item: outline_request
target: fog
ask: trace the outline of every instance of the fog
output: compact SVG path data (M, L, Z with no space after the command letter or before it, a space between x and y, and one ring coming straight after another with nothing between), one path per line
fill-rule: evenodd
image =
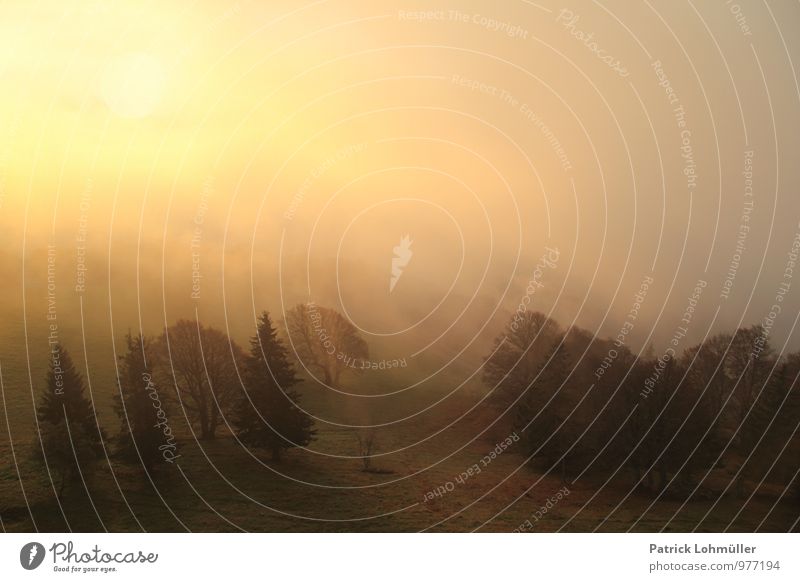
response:
M46 325L47 244L54 244L57 319L64 330L95 329L106 339L140 328L151 335L178 318L198 318L245 342L261 309L275 314L309 300L344 311L380 356L401 355L424 364L421 373L443 369L455 355L473 371L503 325L521 304L602 336L616 336L644 280L652 279L627 340L632 349L664 345L681 321L698 280L706 283L688 332L686 347L714 330L764 322L775 302L799 227L798 181L797 86L789 61L798 59L796 44L766 33L785 7L748 14L746 32L726 10L661 3L637 6L580 4L564 13L521 4L495 9L490 21L481 3L442 4L440 12L420 16L412 5L377 16L367 2L350 2L286 14L286 6L237 6L223 13L209 2L201 15L186 21L175 4L160 30L129 3L90 14L105 26L90 26L82 9L29 10L20 1L0 27L16 41L3 44L0 148L3 321L15 330ZM771 325L772 340L796 350L800 343L790 333L799 300L790 292ZM394 289L389 291L393 249L407 234L413 254ZM594 32L594 41L619 61L616 71L606 71L584 35ZM600 33L616 19L648 37ZM149 112L126 110L129 90L153 107ZM129 54L148 54L147 67L119 69ZM547 248L557 250L558 261L534 275ZM15 358L21 336L17 332L2 358ZM134 89L112 85L118 71ZM338 24L358 21L359 36ZM684 11L699 10L687 25Z

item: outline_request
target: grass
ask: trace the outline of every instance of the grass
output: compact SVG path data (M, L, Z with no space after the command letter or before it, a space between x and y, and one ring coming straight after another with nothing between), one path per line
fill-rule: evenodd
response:
M364 472L359 459L343 459L291 450L279 465L259 454L249 455L230 436L200 443L182 438L178 463L159 467L154 487L138 469L114 463L99 463L88 486L94 506L81 485L73 485L65 496L63 515L45 478L25 455L20 467L31 512L26 508L15 469L5 464L0 475L0 514L5 531L142 531L422 531L511 531L533 515L563 484L558 476L541 474L528 466L520 467L521 456L509 450L496 458L482 472L456 484L455 477L481 459L494 445L481 439L451 454L473 434L465 426L427 443L375 461L386 473ZM660 501L647 511L651 498L635 494L620 504L628 489L621 482L599 490L599 483L587 481L569 485L570 493L534 524L534 531L627 531L635 521L634 531L691 531L711 507L712 501ZM787 531L798 515L798 506L784 502L773 510L773 497L755 497L735 521L730 521L745 501L727 496L700 523L699 531L753 531L766 515L761 531ZM331 448L338 444L345 453L353 454L357 445L354 434L324 427L319 435ZM427 502L425 493L452 481L452 490ZM394 446L389 432L382 435L383 449ZM1 452L7 460L8 446ZM534 489L525 491L541 478Z

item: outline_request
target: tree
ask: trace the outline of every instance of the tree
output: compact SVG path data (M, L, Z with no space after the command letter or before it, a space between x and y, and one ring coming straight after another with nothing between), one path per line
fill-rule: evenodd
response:
M181 320L167 328L160 341L168 375L174 383L181 407L187 411L190 422L198 430L202 440L214 439L222 416L230 409L239 391L240 384L238 370L244 358L241 348L222 332L194 321Z
M767 334L761 325L756 325L749 328L741 328L734 333L727 360L727 372L734 385L733 392L733 420L736 426L740 427L737 445L743 446L750 435L746 435L743 426L750 413L755 409L756 401L761 393L768 391L769 375L775 364L774 353L767 339Z
M730 381L729 350L733 340L731 334L717 334L699 345L689 348L683 355L684 364L687 369L688 381L693 387L702 392L709 408L715 414L723 408L728 398L733 383ZM719 419L711 431L715 433L719 424Z
M349 371L357 373L361 368L355 362L368 360L369 352L367 344L360 336L357 328L336 310L309 303L297 305L287 313L286 320L290 343L300 363L312 373L322 376L326 385L338 389L343 374Z
M114 409L120 420L121 426L117 441L117 455L126 462L140 463L145 472L149 474L159 459L169 450L174 456L175 442L171 429L167 421L167 404L160 396L153 375L153 370L156 364L156 355L149 339L140 336L134 338L129 333L126 337L126 352L120 356L118 383L119 390L114 395Z
M69 354L58 342L51 346L51 357L44 390L37 407L37 416L39 424L39 447L34 449L34 458L48 467L50 472L56 474L59 481L57 494L60 499L66 485L81 475L82 469L87 467L103 454L102 440L106 436L96 423L92 403L85 397L85 387L81 374L76 370Z
M238 437L245 445L270 450L273 460L280 461L281 451L292 447L308 445L314 437L313 420L297 406L300 396L294 388L301 380L296 377L295 371L289 359L286 347L278 336L268 313L264 311L258 319L256 333L250 338L250 353L245 362L245 387L238 402L234 419Z
M90 475L90 470L99 457L97 440L95 436L97 431L87 432L84 426L80 423L61 422L56 424L45 422L40 424L40 446L34 449L34 459L48 467L50 474L55 477L53 485L58 481L57 490L57 497L61 501L66 486L79 480L82 474L86 480Z
M776 369L759 396L751 413L742 427L741 453L749 455L747 466L743 468L743 474L757 481L769 475L773 482L786 484L796 477L800 447L800 434L797 430L800 416L800 352L788 355ZM782 461L772 467L777 451L784 451Z
M318 381L322 381L326 387L340 390L343 376L361 373L369 356L368 345L361 337L356 327L337 311L311 303L299 304L287 312L286 323L289 341L296 357L301 365ZM363 427L354 430L358 443L359 455L366 471L370 468L376 441L375 428ZM357 409L355 414L363 425L369 425L373 418L365 400L351 398L347 404L354 405Z
M365 472L382 472L374 470L372 463L374 453L377 446L377 434L375 428L369 428L356 432L359 448L359 452L362 462L362 470Z
M535 454L543 458L549 463L559 462L562 478L566 478L567 452L574 443L579 433L574 412L578 400L572 390L565 383L572 367L568 352L562 340L558 341L551 349L547 357L543 359L539 372L528 380L529 387L515 409L515 429L520 432L528 454Z
M662 355L660 359L653 358L641 361L639 373L634 376L636 382L625 385L627 403L631 406L638 405L625 429L626 440L634 446L628 461L629 466L635 471L637 483L642 483L643 488L654 493L660 493L667 485L670 473L684 460L676 457L676 447L669 445L677 437L677 431L691 408L690 398L684 395L691 388L685 385L681 390L681 379L685 371L676 358ZM642 386L647 386L649 390L643 397ZM640 382L644 376L646 383Z
M54 344L52 351L46 379L46 388L40 399L37 409L37 416L40 422L48 422L52 424L58 424L66 418L70 423L83 424L89 433L93 429L97 432L94 421L94 413L91 402L85 397L85 388L82 376L75 368L68 351L59 344Z

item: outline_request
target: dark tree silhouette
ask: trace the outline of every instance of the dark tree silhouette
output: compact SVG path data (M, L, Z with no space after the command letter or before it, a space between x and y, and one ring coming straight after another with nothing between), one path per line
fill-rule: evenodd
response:
M75 368L68 352L59 344L52 344L50 362L46 380L46 385L37 407L37 416L39 423L39 446L34 448L34 459L46 464L59 481L57 495L61 498L66 485L79 477L91 463L103 454L102 440L106 437L97 424L92 404L86 396L83 378Z
M200 439L214 439L223 414L229 411L240 389L239 370L244 358L241 348L222 332L194 321L180 320L166 330L160 341L160 350L166 375L175 387L181 408L187 412L189 420L200 433Z
M739 329L733 336L726 363L727 371L733 386L733 420L736 425L743 425L755 407L759 395L768 391L770 372L775 366L774 352L766 338L767 334L762 326L758 325L748 328ZM746 431L740 430L737 439L737 445L743 446L750 435L745 435Z
M40 424L40 443L34 450L34 459L40 463L45 464L49 469L58 498L62 499L67 485L80 481L81 475L88 482L91 478L93 467L100 455L96 438L97 429L88 433L82 424L63 422L56 424L46 422Z
M559 463L562 478L566 477L566 454L576 437L575 409L577 402L574 392L565 382L572 366L566 346L559 340L551 349L549 354L542 361L539 372L528 381L532 383L516 407L515 428L520 434L527 453L542 457L549 463Z
M662 358L663 365L654 359L643 363L643 373L652 383L648 385L650 390L646 398L640 397L642 384L630 386L636 393L638 406L626 429L628 440L634 447L628 464L637 474L637 482L644 489L653 493L660 493L666 486L672 473L683 459L676 457L682 447L669 446L677 437L676 432L691 409L692 403L684 393L690 390L688 386L681 387L680 382L685 370L675 358ZM691 446L685 452L691 451Z
M492 354L486 358L483 374L484 382L495 389L492 395L492 402L501 407L505 407L518 398L528 386L539 370L544 359L561 335L558 323L538 312L526 312L512 317L503 332L496 338Z
M503 410L511 406L512 427L519 432L524 453L545 460L554 472L558 463L563 478L577 461L593 474L629 467L638 486L650 494L677 499L702 498L718 482L730 483L740 493L764 480L788 484L796 477L799 445L800 389L796 380L800 371L800 353L778 360L761 325L718 334L679 353L669 349L656 358L651 348L638 357L618 341L596 338L573 326L562 336L557 324L539 312L514 314L485 361L484 381L491 390L490 399ZM775 462L775 450L782 451L780 462Z
M114 395L114 409L120 420L120 432L117 438L116 454L124 461L141 465L144 471L150 474L159 459L165 458L163 451L168 451L174 457L175 441L167 416L167 402L163 400L155 380L153 371L157 363L155 351L148 339L140 336L135 338L128 334L125 339L126 345L126 352L120 356L118 390Z
M271 452L273 460L280 460L282 451L291 447L308 445L314 437L313 420L297 406L300 396L294 388L301 380L297 378L293 366L289 360L287 350L277 333L268 313L263 311L257 322L257 330L250 340L250 354L246 359L244 376L245 387L237 404L234 419L238 438L248 446L265 449Z
M788 355L776 368L757 398L752 410L740 428L741 438L738 451L748 459L742 467L742 478L757 482L765 478L773 482L789 484L793 479L797 483L796 475L800 467L800 456L797 452L800 448L800 384L798 380L800 372L800 352ZM740 495L744 493L741 486L737 491ZM781 454L780 458L776 459L776 454Z
M730 394L733 384L729 376L730 368L730 348L733 340L731 334L723 333L710 337L704 342L688 349L683 355L683 359L688 372L688 383L700 391L710 410L717 411L722 409ZM721 418L714 422L713 433L719 428Z

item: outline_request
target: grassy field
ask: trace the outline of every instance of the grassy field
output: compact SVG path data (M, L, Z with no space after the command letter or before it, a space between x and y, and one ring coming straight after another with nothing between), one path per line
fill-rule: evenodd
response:
M783 503L775 506L772 496L756 495L750 502L727 495L712 509L712 501L660 501L647 511L652 499L635 494L622 502L629 488L618 482L602 488L599 482L579 481L567 485L569 493L536 521L532 516L564 486L559 477L521 465L522 457L514 452L504 452L479 473L459 483L454 479L494 448L490 441L478 439L455 451L471 439L470 432L456 428L424 444L374 461L379 472L363 472L359 459L341 459L293 450L278 464L243 450L230 436L203 443L183 439L178 462L160 467L154 485L138 470L114 463L101 463L85 489L81 483L70 488L60 509L45 477L28 459L24 446L16 446L27 505L14 466L5 463L0 476L0 513L5 531L141 531L445 531L512 531L529 518L534 531L624 531L632 527L637 531L722 531L787 531L798 515L798 505ZM352 455L355 438L350 431L322 430L319 436ZM426 493L452 482L443 496L426 501ZM391 448L390 433L382 435L383 448ZM10 459L8 443L2 449L3 460Z

